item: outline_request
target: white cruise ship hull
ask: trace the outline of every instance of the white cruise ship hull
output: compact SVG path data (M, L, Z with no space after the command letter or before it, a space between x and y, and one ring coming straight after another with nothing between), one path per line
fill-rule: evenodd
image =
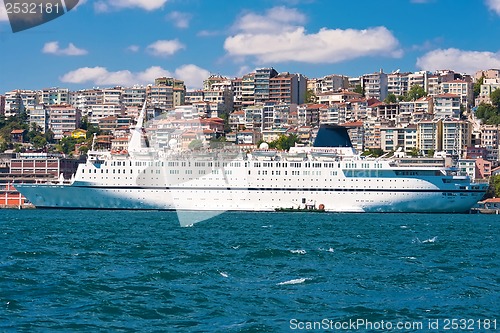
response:
M368 212L465 213L482 198L485 190L470 191L429 189L386 189L382 190L370 189L344 189L340 188L316 189L285 188L279 189L237 188L222 188L218 189L202 188L164 188L113 186L71 185L36 185L25 184L16 186L37 208L102 209L161 210L218 211L272 211L278 208L290 208L303 206L303 201L313 202L315 206L323 205L326 211L335 212Z

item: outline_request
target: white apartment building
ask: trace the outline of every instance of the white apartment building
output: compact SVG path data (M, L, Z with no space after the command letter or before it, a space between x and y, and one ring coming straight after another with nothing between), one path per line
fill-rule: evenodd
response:
M468 146L471 146L471 138L472 126L470 122L463 120L446 119L442 121L442 150L448 154L455 157L463 157L465 154Z
M441 94L453 94L459 96L460 98L459 102L468 110L471 108L473 101L473 83L468 81L460 80L452 80L454 81L444 82L440 83L441 90Z
M73 131L73 130L77 129L80 124L81 115L79 110L73 106L67 104L65 105L53 105L49 107L49 128L53 131L55 140L59 140L64 137L64 133Z
M388 93L388 79L387 74L382 72L382 70L379 72L370 74L366 74L362 76L362 86L364 90L365 96L367 99L374 98L380 100L378 101L383 101L387 97Z
M438 95L433 98L434 110L434 114L436 118L459 118L461 113L461 109L460 96L453 94L445 93L447 94L442 94Z
M30 124L34 123L41 128L41 132L44 133L47 131L49 124L49 111L48 107L44 104L40 104L35 106L34 111L33 109L30 113L30 118L29 120Z
M91 105L88 112L88 119L90 123L97 125L101 119L108 117L113 117L125 114L124 113L124 108L121 104L109 103L104 103L100 104Z

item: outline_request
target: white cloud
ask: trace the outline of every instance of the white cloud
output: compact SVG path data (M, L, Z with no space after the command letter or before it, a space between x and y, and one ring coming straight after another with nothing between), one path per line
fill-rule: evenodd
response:
M174 77L178 78L184 81L188 89L197 89L202 88L204 80L210 76L210 72L193 64L187 64L189 65L184 65L176 69Z
M44 48L43 46L42 52L48 54L60 55L73 56L78 56L85 55L89 52L87 50L78 48L72 43L69 43L68 47L63 49L59 48L59 43L56 41L51 41L53 42L49 42L45 43Z
M135 53L139 52L140 48L138 45L129 45L131 46L127 47L127 51Z
M419 68L432 71L442 69L452 69L458 72L473 74L478 70L482 70L492 68L500 68L500 53L473 51L467 51L451 48L447 49L440 49L429 52L417 59L417 65Z
M193 89L202 87L203 82L210 74L211 72L192 64L182 66L171 72L158 66L152 66L143 71L137 72L133 72L129 70L122 70L113 72L104 67L83 67L69 72L60 77L60 82L78 84L91 83L95 85L112 85L131 86L137 84L149 84L154 82L155 78L166 76L169 77L175 77L185 81L186 86Z
M284 7L277 7L267 11L265 15L259 15L252 13L244 15L233 27L239 32L225 39L224 48L231 57L253 56L261 63L272 63L288 61L294 61L310 63L335 63L359 57L379 55L393 57L401 57L403 52L399 46L399 42L386 27L375 27L362 30L350 29L334 29L322 28L318 32L309 34L303 26L293 25L297 23L304 24L307 18L294 9L288 9Z
M146 49L151 53L156 56L168 56L172 55L178 51L182 49L185 49L185 45L181 43L176 39L174 40L159 40L154 43L149 45Z
M129 9L133 9L137 8L146 10L151 11L162 8L168 0L101 0L94 3L94 7L95 11L100 12L106 12L114 10Z
M174 25L178 28L184 29L189 27L190 21L192 17L191 14L187 13L177 12L179 11L175 11L170 13L165 17L168 19L172 21Z
M299 24L297 25L305 24L306 20L306 17L295 9L292 9L284 7L275 7L266 11L266 15L261 15L253 13L248 13L242 16L235 24L233 28L239 31L252 34L263 33L272 33L295 30L298 26L292 24Z
M495 12L499 15L500 15L500 0L485 0L486 6L491 10Z

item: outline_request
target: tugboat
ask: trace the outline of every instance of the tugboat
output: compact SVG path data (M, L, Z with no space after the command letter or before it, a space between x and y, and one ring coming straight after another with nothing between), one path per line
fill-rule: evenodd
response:
M303 198L302 203L305 205L302 207L295 207L297 208L291 207L287 208L283 207L279 208L276 208L275 211L280 212L317 212L321 213L326 212L324 204L319 204L317 208L315 204L315 203L310 201L306 202L305 198Z

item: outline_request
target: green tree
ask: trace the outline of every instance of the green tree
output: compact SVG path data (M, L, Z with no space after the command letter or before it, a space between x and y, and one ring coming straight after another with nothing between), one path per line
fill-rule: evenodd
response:
M496 89L490 93L490 96L491 104L497 108L498 110L500 107L500 89Z
M196 139L191 141L188 147L191 150L198 150L202 148L203 147L203 143L201 140L197 139Z
M420 152L418 148L417 147L413 147L408 154L413 157L418 157L420 154Z
M315 103L317 101L317 97L313 90L309 89L308 89L305 94L305 103Z
M286 135L282 134L275 140L269 143L269 147L271 148L275 148L275 149L288 151L291 147L295 146L295 143L299 142L299 140L298 136L294 134Z
M491 176L489 180L489 187L485 195L485 198L498 197L496 198L500 197L500 175L495 175L497 176Z
M361 154L364 156L380 157L381 156L385 153L382 149L378 148L370 148L366 150Z
M484 82L484 77L485 79L484 73L474 84L473 89L474 99L478 97L480 93L481 86Z
M388 104L392 104L397 103L398 99L396 95L391 93L391 94L388 95L384 100L384 102Z
M427 94L424 89L424 88L419 85L413 85L408 92L405 98L406 101L414 101L422 97L427 96Z

